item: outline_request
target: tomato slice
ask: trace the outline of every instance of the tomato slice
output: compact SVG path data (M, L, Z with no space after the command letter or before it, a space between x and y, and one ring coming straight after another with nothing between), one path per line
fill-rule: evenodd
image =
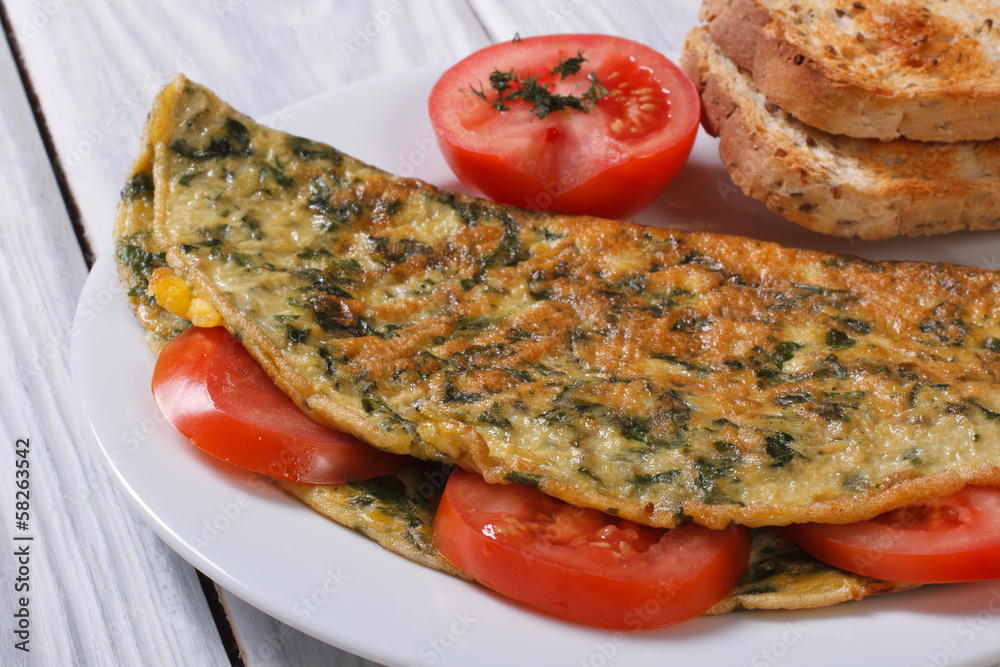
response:
M458 470L449 478L433 524L433 543L447 560L490 589L555 616L593 626L634 630L670 625L702 613L729 593L748 565L750 547L748 530L738 525L719 531L692 524L669 530L643 526L590 509L578 508L522 485L490 485L478 475Z
M787 534L803 549L822 561L848 571L885 580L921 583L948 583L1000 579L1000 489L968 486L949 496L926 501L882 514L868 521L846 524L798 524L785 527Z
M579 34L535 37L492 45L467 57L444 73L432 90L429 101L431 122L446 161L461 181L480 194L516 206L616 218L634 215L655 200L683 167L696 137L701 102L695 86L677 66L657 51L628 39L603 35ZM607 91L592 110L561 109L539 118L535 103L521 98L504 103L506 111L495 110L496 92L489 79L493 72L510 73L521 78L531 77L555 94L583 98L592 87L591 73ZM577 72L564 77L565 67L554 73L560 64L581 54L584 59Z
M190 328L176 337L162 350L155 366L152 383L154 398L167 420L194 444L216 457L243 468L274 477L312 484L329 484L364 479L391 473L404 465L411 459L377 450L351 435L324 426L306 416L287 395L283 393L246 350L225 328Z

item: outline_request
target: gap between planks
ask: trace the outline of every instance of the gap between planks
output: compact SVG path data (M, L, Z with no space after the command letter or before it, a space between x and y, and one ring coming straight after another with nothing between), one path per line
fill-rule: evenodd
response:
M33 116L58 185L59 190L70 220L88 270L92 268L95 258L93 250L85 231L79 207L76 202L58 156L53 139L41 107L40 102L24 63L23 56L5 6L0 0L0 22L13 57L21 84L29 101Z

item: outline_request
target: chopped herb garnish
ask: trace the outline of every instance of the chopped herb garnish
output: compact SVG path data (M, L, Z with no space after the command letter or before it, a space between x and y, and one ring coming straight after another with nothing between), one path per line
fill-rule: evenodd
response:
M120 194L124 200L132 201L141 196L152 195L154 188L154 183L152 173L147 171L134 174Z
M311 300L313 312L320 327L327 333L340 336L362 337L375 334L366 318L358 316L342 298L325 294L320 294Z
M800 394L785 394L787 395L779 396L773 399L773 403L782 407L786 407L792 405L802 404L807 402L812 398L808 395Z
M972 397L965 397L965 402L979 409L988 420L995 420L1000 418L1000 412L992 410L984 406L976 399Z
M619 282L618 285L623 290L631 292L637 295L641 295L645 292L648 276L641 274L636 274L623 277Z
M791 360L797 350L801 349L804 345L794 342L782 342L777 345L774 353L771 358L774 363L779 369L783 368L784 364Z
M845 318L840 321L848 331L857 335L867 335L871 333L871 327L868 323L861 320L850 318Z
M679 366L689 371L700 373L706 373L713 372L711 368L703 365L677 358L675 355L655 353L651 354L651 358L666 361Z
M684 333L695 333L707 330L711 325L710 318L690 316L686 316L678 319L671 327L673 331Z
M481 83L478 88L470 85L469 92L490 103L491 107L499 112L508 111L510 101L521 100L531 103L532 107L531 117L541 119L556 111L571 110L587 113L594 108L601 99L610 93L601 83L593 71L586 76L590 82L588 89L580 96L554 93L552 84L540 82L538 77L517 73L512 69L505 71L494 69L489 76L490 94L486 91ZM560 60L548 75L554 77L558 75L560 81L579 73L582 63L587 60L579 50L577 56Z
M792 461L794 457L798 456L804 458L802 454L788 445L795 440L791 434L784 432L777 432L765 436L765 450L768 455L773 460L772 467L783 467Z
M538 488L543 476L537 474L525 473L517 471L512 471L504 474L504 480L510 482Z
M923 458L924 453L922 449L918 447L914 447L901 452L901 458L915 466L919 466L923 465Z
M309 330L304 328L297 328L289 324L286 326L289 342L295 344L303 344L308 340Z
M642 486L649 486L654 484L675 482L682 472L675 469L651 475L636 475L633 479L634 484Z
M287 175L282 167L276 157L274 165L266 163L261 165L259 180L262 186L269 175L280 187L287 188L293 186L295 182L294 177Z
M551 76L559 75L560 81L579 72L582 64L586 59L583 54L582 50L578 50L575 57L564 59L560 58L559 63L554 67L550 73Z
M329 374L333 375L335 371L335 362L332 355L326 346L318 348L317 353L324 363L326 369Z
M241 219L246 228L251 239L260 240L265 236L260 223L256 220L246 215L244 215Z
M917 324L920 331L931 335L939 345L962 346L970 331L968 324L958 316L961 310L943 302L932 310L934 317L925 319Z
M503 428L509 428L511 425L509 420L503 417L501 413L502 409L502 405L498 402L493 402L488 409L483 411L478 417L478 421Z
M210 138L208 147L196 148L192 146L183 138L176 139L170 146L170 150L187 159L198 162L209 160L233 157L245 157L253 154L249 132L245 125L234 119L228 118L223 125L224 134L218 134Z
M837 329L829 329L825 337L825 341L828 346L836 348L849 348L854 346L858 342L853 339L845 332Z
M292 137L290 138L292 152L297 156L306 160L311 160L319 158L327 159L337 165L343 160L343 154L331 147L324 144L300 137Z
M307 248L296 254L297 258L309 261L313 260L329 258L331 254L327 250L320 248Z
M117 243L115 250L118 261L128 266L143 283L144 288L155 268L166 266L165 253L153 253L146 250L139 245L141 232Z
M424 505L422 496L408 492L408 487L401 479L393 475L386 475L381 477L350 483L349 486L358 492L350 503L366 507L374 505L385 515L403 520L412 528L422 524L423 520L416 514L416 510Z
M432 246L410 238L392 239L385 237L373 237L376 252L388 263L396 265L404 263L411 258L419 255L430 256L433 252Z
M869 490L871 487L871 483L866 474L862 473L850 473L843 479L842 484L843 488L854 493L862 493Z
M227 254L226 257L227 261L232 262L247 269L253 269L254 267L253 262L247 254L238 251L234 251Z

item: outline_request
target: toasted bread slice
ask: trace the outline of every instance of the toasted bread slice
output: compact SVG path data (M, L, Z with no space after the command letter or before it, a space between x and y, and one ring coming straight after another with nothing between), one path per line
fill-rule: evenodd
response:
M882 239L898 235L914 236L1000 228L1000 141L933 143L899 139L890 142L833 135L803 123L765 97L755 86L749 72L735 65L710 38L708 28L700 27L690 32L680 62L702 92L705 129L720 138L720 154L735 183L747 194L763 201L776 213L811 230L837 236Z
M700 18L709 22L712 39L739 65L750 70L757 86L770 100L803 121L832 133L889 140L902 136L923 141L985 140L1000 137L1000 22L1000 10L992 0L865 0L851 3L828 0L704 0Z

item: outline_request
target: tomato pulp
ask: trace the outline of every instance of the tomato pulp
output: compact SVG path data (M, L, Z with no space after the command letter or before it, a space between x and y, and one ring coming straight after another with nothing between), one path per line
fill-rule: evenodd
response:
M670 625L702 613L728 594L745 570L751 553L747 528L735 525L720 531L690 524L669 530L643 526L590 509L579 508L550 497L533 488L514 484L490 485L478 475L458 470L448 480L433 526L433 542L446 559L484 585L504 595L558 617L593 626L636 630Z
M193 327L175 337L161 352L155 366L152 383L154 398L167 420L193 443L210 454L245 469L275 477L312 484L330 484L369 478L393 472L407 463L409 458L377 450L351 435L327 427L311 419L271 380L247 351L225 328L217 327L208 329Z
M445 72L433 88L429 101L431 122L445 158L459 180L476 191L498 201L522 207L614 218L630 217L652 203L680 171L694 143L700 115L700 97L694 85L675 64L651 48L627 39L603 35L550 35L497 44L470 55ZM532 79L554 95L571 96L583 100L595 89L596 105L586 111L570 107L547 112L553 104L530 94L497 103L497 94L510 89L512 76L517 82ZM570 68L564 65L576 58L584 59Z
M803 549L822 561L848 571L885 580L921 583L948 583L997 579L1000 575L1000 489L968 486L949 496L930 500L882 514L868 521L845 524L800 524L785 527L786 532Z

